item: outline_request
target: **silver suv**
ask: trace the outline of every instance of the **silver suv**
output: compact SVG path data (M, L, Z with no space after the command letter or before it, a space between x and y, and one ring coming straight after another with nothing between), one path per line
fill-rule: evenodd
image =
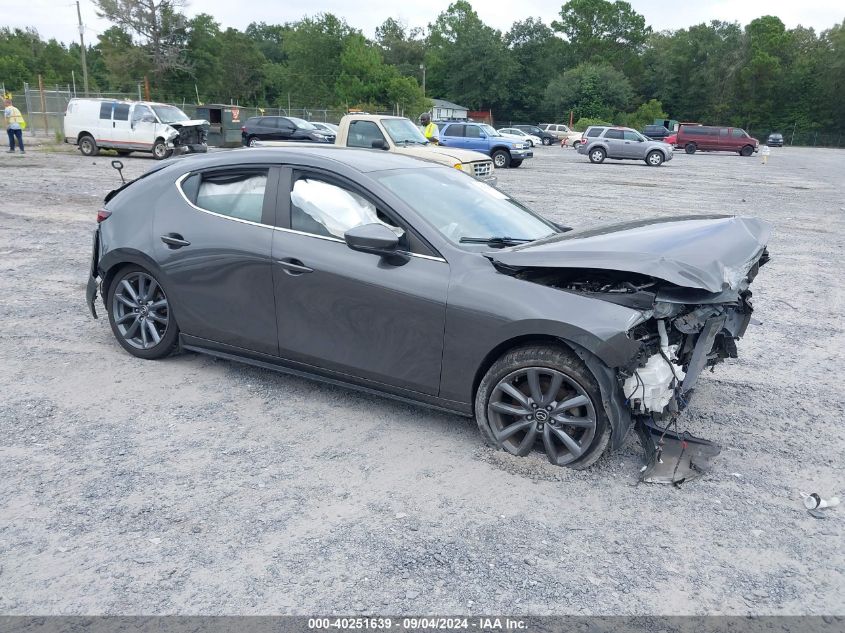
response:
M601 163L607 158L625 160L644 160L647 165L656 167L673 158L673 147L667 143L650 140L631 128L602 126L590 126L584 133L578 152L587 155L592 163Z

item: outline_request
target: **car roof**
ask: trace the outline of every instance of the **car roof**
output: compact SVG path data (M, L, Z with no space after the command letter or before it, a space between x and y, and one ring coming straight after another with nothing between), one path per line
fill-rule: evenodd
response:
M171 160L171 165L183 165L184 171L236 164L242 165L291 162L296 163L304 160L304 164L318 166L320 162L329 167L333 162L363 173L387 170L431 168L441 166L430 161L400 154L389 153L382 150L343 147L325 144L304 147L266 147L242 148L190 155Z

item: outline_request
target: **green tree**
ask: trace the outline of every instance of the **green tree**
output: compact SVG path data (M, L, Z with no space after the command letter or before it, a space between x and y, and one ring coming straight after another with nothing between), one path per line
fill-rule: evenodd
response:
M576 117L603 119L609 119L618 111L627 109L633 95L631 84L621 72L606 64L583 63L552 80L545 93L546 106L560 119L568 119L566 115L570 110L574 111Z
M484 24L467 0L458 0L441 13L430 27L426 65L428 69L428 94L457 102L472 109L507 107L511 92L519 88L515 80L516 67L499 32Z
M537 18L528 18L522 21L514 22L504 39L516 66L515 74L519 79L521 90L511 91L510 108L510 118L518 120L532 120L542 108L545 91L551 79L562 71L567 65L567 50L565 42L555 36L551 28Z
M421 78L421 72L420 65L424 63L425 51L425 42L422 36L422 30L417 28L408 30L403 24L393 18L389 18L377 28L375 40L382 52L385 63L396 68L400 74L408 77Z

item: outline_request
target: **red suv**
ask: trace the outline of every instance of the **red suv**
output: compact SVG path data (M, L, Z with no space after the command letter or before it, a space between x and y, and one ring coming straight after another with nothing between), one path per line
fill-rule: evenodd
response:
M734 151L743 156L750 156L759 149L759 140L749 136L744 130L737 128L696 125L680 125L674 146L684 149L689 155L699 151Z

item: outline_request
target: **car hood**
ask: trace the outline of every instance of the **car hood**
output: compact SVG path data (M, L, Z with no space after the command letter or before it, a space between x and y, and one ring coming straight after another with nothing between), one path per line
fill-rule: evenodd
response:
M490 157L482 153L468 150L464 150L431 145L420 145L410 146L394 146L394 153L403 154L415 157L424 158L430 160L435 160L451 166L458 162L463 163L468 163L480 161L490 161Z
M184 127L210 126L209 122L205 120L186 120L184 121L175 122L167 124L176 129L180 129Z
M609 270L645 274L687 288L699 289L714 293L737 288L753 265L763 255L771 230L768 223L753 217L711 215L707 216L685 216L668 219L648 219L559 234L527 244L484 254L495 264L513 270L532 268L573 268Z

